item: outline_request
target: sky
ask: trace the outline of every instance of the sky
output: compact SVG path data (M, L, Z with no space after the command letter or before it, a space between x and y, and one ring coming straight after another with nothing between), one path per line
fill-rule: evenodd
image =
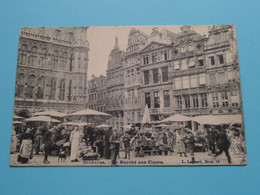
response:
M120 49L125 51L127 47L128 37L131 28L135 28L142 31L148 35L150 35L153 27L158 27L159 32L163 28L176 33L180 32L180 26L116 26L110 26L108 27L90 27L88 30L87 38L89 42L90 47L89 54L88 79L89 81L94 73L95 76L100 76L101 74L105 76L106 74L108 58L111 51L114 47L115 43L115 37L118 36L118 44ZM202 26L191 26L195 31L202 35L207 34L209 26L206 25Z

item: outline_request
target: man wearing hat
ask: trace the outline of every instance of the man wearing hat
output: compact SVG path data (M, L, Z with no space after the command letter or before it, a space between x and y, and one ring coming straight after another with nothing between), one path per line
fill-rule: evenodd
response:
M112 159L111 166L117 166L116 162L116 158L119 153L119 146L120 144L118 140L118 136L116 130L117 129L113 129L113 133L110 137L110 145L111 155Z

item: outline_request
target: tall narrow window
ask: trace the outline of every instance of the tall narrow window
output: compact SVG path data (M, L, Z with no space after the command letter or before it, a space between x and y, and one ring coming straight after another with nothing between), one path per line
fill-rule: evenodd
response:
M52 78L51 82L51 86L50 99L53 100L55 99L56 93L56 78Z
M73 54L71 54L70 61L69 69L71 73L72 72L73 66Z
M163 52L165 62L167 59L168 61L168 54L167 50L164 50Z
M66 70L67 66L67 53L65 52L62 54L61 65L62 70Z
M62 79L60 82L60 91L59 100L63 100L61 101L65 100L65 79Z
M53 60L52 67L54 70L57 66L58 68L58 52L56 49L53 54Z
M214 56L210 56L212 57L209 57L211 64L211 65L215 65L215 61Z
M147 108L151 108L151 99L150 92L146 92L148 93L145 93L145 104L149 107Z
M36 82L35 84L36 80L36 77L34 75L30 75L28 79L28 84L26 92L26 97L28 98L32 98L34 97L34 93Z
M148 54L144 54L146 55L143 55L143 63L144 65L149 64L149 58Z
M153 69L153 83L158 83L158 67L157 69Z
M41 76L43 77L40 77L38 81L38 85L37 98L39 99L43 99L44 98L44 94L45 82L45 77Z
M38 66L36 65L37 61L37 46L36 48L35 46L31 48L31 53L28 60L28 64L31 66Z
M182 96L184 97L185 107L186 108L190 108L190 97L191 96L187 95Z
M229 105L228 100L228 96L227 92L223 92L221 93L222 101L222 107L228 107Z
M16 91L15 96L18 97L23 97L23 92L24 94L23 90L24 92L24 79L25 81L24 76L24 75L25 74L21 73L18 75L17 82Z
M160 104L159 91L155 91L157 92L154 92L154 108L160 108Z
M224 62L224 60L223 55L218 55L219 64L223 64Z
M182 96L176 96L177 106L178 109L182 109Z
M69 81L68 95L68 101L71 101L72 99L72 80Z
M41 50L41 63L40 61L41 66L45 68L47 65L47 51L45 48Z
M165 90L163 91L164 103L164 107L170 107L170 97L169 90Z
M201 98L201 107L208 107L207 96L206 94L200 94Z
M167 82L169 78L168 77L168 67L163 67L162 70L162 80L163 82Z
M27 49L28 49L27 45L24 44L24 46L23 44L19 53L19 60L20 64L26 64L27 62Z
M145 70L144 73L144 83L145 85L149 85L149 70Z
M194 108L198 108L199 106L198 95L194 94L196 95L192 95L193 107Z
M219 106L219 102L218 93L216 92L211 94L213 95L212 96L213 108L218 108Z
M239 95L238 91L232 91L230 95L232 96L230 96L231 100L231 103L233 107L234 107L238 106L240 101L239 100Z

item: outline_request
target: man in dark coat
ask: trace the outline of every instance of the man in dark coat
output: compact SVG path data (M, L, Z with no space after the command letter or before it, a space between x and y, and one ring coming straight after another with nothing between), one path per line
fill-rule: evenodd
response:
M43 139L44 147L44 159L43 163L47 164L51 163L48 160L48 155L50 154L52 147L52 129L49 129L45 134Z
M207 132L208 149L210 152L211 150L211 154L215 154L216 152L215 143L216 139L215 141L216 137L216 131L212 128L214 127L210 127ZM209 154L210 156L210 153Z
M216 139L216 144L219 150L219 151L216 152L215 157L216 157L224 152L227 158L229 165L231 162L231 158L229 152L230 142L228 138L227 137L226 133L224 129L219 129L217 130Z
M194 153L195 145L195 141L194 136L190 130L188 130L187 133L187 144L188 148L191 158L191 163L194 163L195 161Z
M114 131L113 133L110 137L110 141L109 139L110 143L111 157L112 159L111 166L117 166L116 161L116 157L117 157L119 153L119 149L120 143L118 140L119 140L118 137L118 136L115 130Z

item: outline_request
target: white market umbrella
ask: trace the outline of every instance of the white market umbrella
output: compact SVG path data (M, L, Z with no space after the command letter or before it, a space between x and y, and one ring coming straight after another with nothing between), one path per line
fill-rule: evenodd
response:
M66 123L62 123L62 125L66 125L77 126L85 126L90 125L93 123L88 123L82 122L84 123L72 122L64 122Z
M61 121L54 119L50 118L52 117L46 116L35 116L37 117L33 117L23 120L26 122L47 122L60 123Z
M58 117L62 118L62 117L66 116L66 114L59 112L51 110L50 111L46 111L34 113L33 116L47 116Z
M24 118L16 115L13 115L13 119L22 119Z
M104 124L102 124L95 127L100 128L107 128L111 127L111 126Z
M172 125L161 124L159 125L154 126L156 127L170 127Z
M240 114L236 114L234 115L204 115L193 117L192 120L201 124L216 125L226 124L237 123L242 123L242 115Z
M16 124L23 124L23 122L19 121L13 121L13 125Z
M185 122L193 120L191 119L193 118L189 117L179 114L173 114L175 115L166 118L161 121L162 122Z
M151 122L150 114L147 103L144 110L144 114L142 120L142 124L152 123Z
M106 113L102 112L100 112L95 110L89 109L85 109L80 111L79 111L66 115L65 118L71 118L78 119L78 120L83 118L84 117L88 120L89 117L97 117L108 118L112 116Z

